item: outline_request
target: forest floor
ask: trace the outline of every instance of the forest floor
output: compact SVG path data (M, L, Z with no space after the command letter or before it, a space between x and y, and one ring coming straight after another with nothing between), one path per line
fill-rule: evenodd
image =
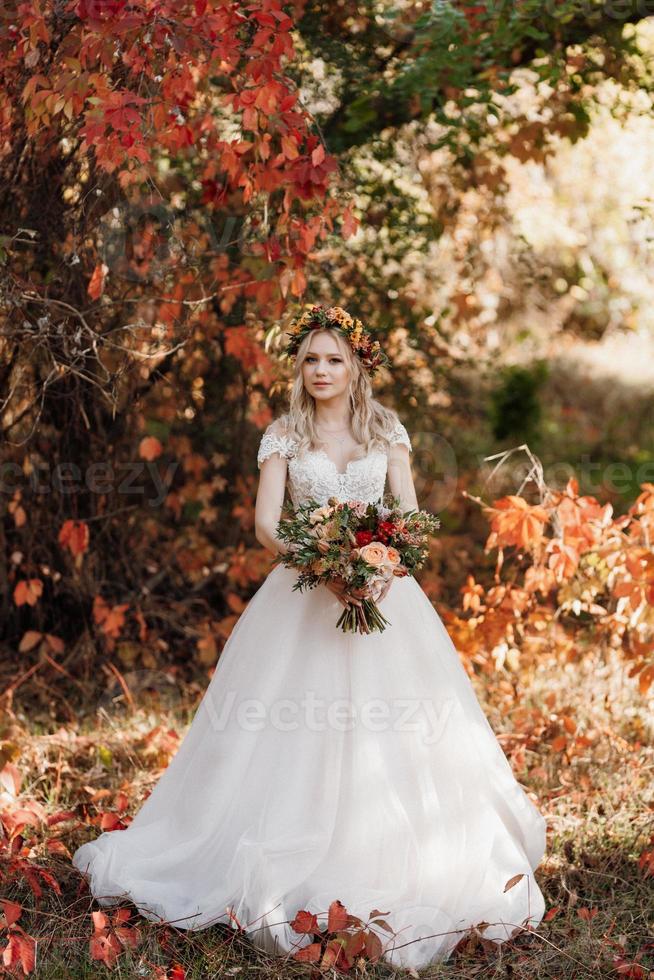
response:
M505 697L499 695L510 675L500 670L504 685L479 674L472 679L483 707L521 783L548 820L547 852L535 875L546 900L546 915L536 931L526 931L500 946L471 933L446 962L420 970L419 977L579 980L586 977L654 978L654 744L649 707L628 678L624 664L591 656L573 664L545 660L519 675L515 711L507 711ZM146 703L144 693L104 699L88 714L64 726L28 713L28 691L6 708L1 747L4 767L0 772L0 811L6 834L15 834L12 849L5 838L0 883L6 922L0 921L0 943L29 959L30 937L37 941L34 975L46 980L108 976L182 980L218 977L266 978L321 975L309 965L259 952L238 929L219 925L193 933L145 920L126 902L123 923L111 908L106 924L70 858L76 846L102 831L125 826L176 750L202 694L202 682ZM543 718L574 717L575 731L557 751L548 738L526 738L524 718L531 712ZM371 963L364 954L355 959L348 975L373 978L414 975L381 962ZM119 927L115 938L103 926L111 921ZM324 976L340 975L327 968Z

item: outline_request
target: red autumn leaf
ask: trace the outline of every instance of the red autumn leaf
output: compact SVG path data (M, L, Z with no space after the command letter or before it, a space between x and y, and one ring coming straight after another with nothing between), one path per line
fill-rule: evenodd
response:
M9 936L8 943L2 952L2 961L4 966L8 968L20 966L24 975L28 975L34 971L36 963L36 942L34 938L22 932L12 932Z
M84 521L66 520L62 526L58 536L58 540L62 547L67 547L74 556L82 555L87 549L89 544L89 530L88 526Z
M5 920L5 926L8 927L12 926L19 918L22 912L22 906L18 903L5 899L0 899L0 905L2 905L2 909Z
M320 963L320 967L322 971L329 970L339 966L344 970L348 970L351 964L342 947L340 942L331 940L325 947Z
M109 967L113 967L122 949L120 941L114 934L106 934L102 932L91 938L89 946L90 956L92 960L104 962Z
M369 930L366 934L365 940L366 952L371 962L376 963L381 958L382 952L382 946L380 938L374 933Z
M345 928L347 924L347 910L339 900L335 900L330 904L328 914L328 922L327 927L329 932L336 932Z
M350 936L348 938L345 945L345 951L348 958L352 959L366 949L366 930L358 929Z
M639 855L638 865L639 869L643 872L645 877L654 877L654 849L647 848ZM654 844L654 838L653 836L650 843Z
M101 829L104 831L112 831L125 829L127 825L117 814L107 811L103 811L100 816L99 824Z
M72 856L69 850L63 842L63 841L56 839L46 841L46 846L48 853L71 859Z
M302 934L306 933L309 934L319 932L319 927L316 915L305 910L298 911L294 919L290 924L292 929L297 932Z
M74 811L70 810L65 811L61 811L57 813L49 815L47 819L47 823L48 827L52 827L59 823L66 821L75 819L76 815Z
M317 963L320 959L321 953L321 943L312 943L300 949L294 954L293 958L299 962Z
M44 637L48 645L53 652L61 654L65 649L64 641L60 638L52 634L46 633Z
M347 240L355 234L360 226L360 222L353 214L352 208L349 204L343 212L342 227L342 233L344 240Z

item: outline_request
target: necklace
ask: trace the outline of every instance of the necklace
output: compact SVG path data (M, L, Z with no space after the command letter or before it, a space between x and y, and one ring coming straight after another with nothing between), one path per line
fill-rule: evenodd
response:
M341 447L346 440L348 435L346 435L340 438L334 435L334 432L344 432L349 433L350 429L349 424L347 427L339 429L333 430L325 430L325 433L330 435L339 445Z

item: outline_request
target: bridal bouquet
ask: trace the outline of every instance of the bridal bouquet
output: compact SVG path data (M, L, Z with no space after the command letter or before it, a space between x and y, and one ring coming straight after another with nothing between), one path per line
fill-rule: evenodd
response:
M428 538L440 525L439 518L425 510L401 512L398 498L392 497L390 508L381 502L371 503L356 501L340 502L333 496L321 507L314 499L302 504L287 517L279 520L276 535L288 545L288 552L275 558L272 564L279 563L301 571L293 590L310 589L322 582L335 581L345 586L347 592L361 600L361 605L348 604L335 625L346 632L370 633L376 630L382 632L390 623L380 612L377 602L390 578L412 574L423 565L428 553Z

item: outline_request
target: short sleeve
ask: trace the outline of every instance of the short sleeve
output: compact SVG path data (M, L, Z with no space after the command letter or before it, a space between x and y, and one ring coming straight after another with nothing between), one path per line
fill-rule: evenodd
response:
M259 469L264 461L276 452L287 459L294 455L295 449L295 442L293 438L286 434L284 423L282 419L277 419L267 427L261 439L258 450L257 457L257 465Z
M407 431L404 425L398 419L395 423L394 428L389 440L391 444L401 443L407 446L410 453L412 450L412 445Z

